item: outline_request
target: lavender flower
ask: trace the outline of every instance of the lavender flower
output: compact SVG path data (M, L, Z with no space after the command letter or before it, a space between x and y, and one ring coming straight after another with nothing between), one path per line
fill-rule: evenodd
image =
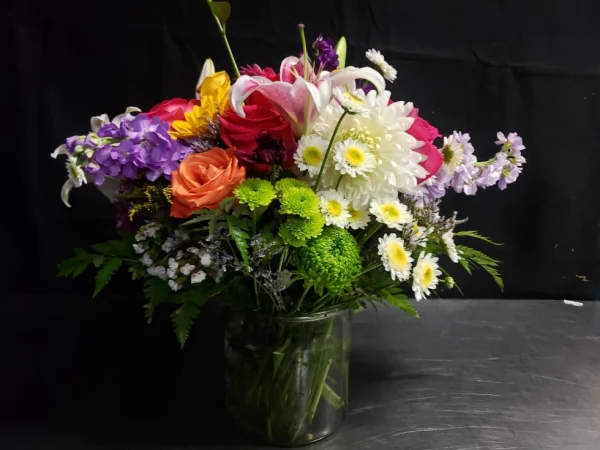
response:
M313 44L313 48L315 49L317 65L317 71L323 70L332 71L338 68L339 62L338 56L333 44L332 38L324 38L320 34Z
M509 133L506 137L503 132L498 132L497 135L498 140L495 143L502 146L502 151L506 152L510 156L516 157L521 156L521 151L526 148L523 144L523 140L517 133L513 132Z

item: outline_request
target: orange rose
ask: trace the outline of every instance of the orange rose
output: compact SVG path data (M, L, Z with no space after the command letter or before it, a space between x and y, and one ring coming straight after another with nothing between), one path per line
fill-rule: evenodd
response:
M197 210L206 209L218 209L220 201L231 196L234 188L245 179L246 171L244 167L239 167L237 158L234 156L233 149L224 150L220 148L214 148L206 152L189 154L181 163L178 169L171 174L172 199L171 216L179 218L187 218Z

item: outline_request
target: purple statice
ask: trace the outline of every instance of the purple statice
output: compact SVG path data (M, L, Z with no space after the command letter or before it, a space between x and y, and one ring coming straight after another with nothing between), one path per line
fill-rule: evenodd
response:
M526 148L523 144L523 140L517 133L513 132L509 133L506 137L503 132L498 132L497 135L498 140L495 143L502 146L502 151L504 151L508 156L519 157L521 156L521 151Z
M335 49L331 38L325 38L320 34L313 44L313 48L315 51L315 58L317 62L316 70L318 72L322 70L332 71L338 68L339 64L338 55Z

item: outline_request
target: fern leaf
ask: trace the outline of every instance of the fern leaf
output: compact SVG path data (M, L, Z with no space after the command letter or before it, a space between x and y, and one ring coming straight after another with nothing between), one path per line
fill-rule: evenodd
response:
M107 284L110 280L115 272L121 267L122 263L122 259L118 258L108 258L104 264L98 271L96 277L96 282L93 297L97 296Z
M243 259L246 270L249 264L248 247L247 239L249 239L249 236L247 232L247 222L242 219L238 217L229 215L227 217L227 221L230 233Z
M76 277L85 271L89 265L98 261L97 255L91 254L80 248L74 249L75 256L61 262L57 266L58 271L56 276L60 277Z
M397 294L393 295L387 290L383 290L382 292L385 296L386 301L390 304L415 317L420 318L419 313L415 310L407 299L406 295L402 294Z
M180 307L171 314L171 320L175 330L176 335L182 349L183 348L187 340L192 325L194 320L199 314L200 310L196 305L191 302L184 302Z
M487 255L480 251L462 245L458 245L457 248L461 257L459 261L463 267L469 266L469 270L465 269L470 273L471 268L479 267L488 273L494 280L503 293L504 288L504 284L500 274L497 268L501 262Z
M159 304L169 300L171 292L167 282L158 278L152 277L145 280L144 287L144 294L148 302L143 306L146 310L145 315L147 322L151 324L154 311Z
M502 245L504 245L491 240L491 239L479 234L477 231L473 230L465 230L463 231L455 232L454 235L458 237L468 237L478 239L490 244L498 246Z

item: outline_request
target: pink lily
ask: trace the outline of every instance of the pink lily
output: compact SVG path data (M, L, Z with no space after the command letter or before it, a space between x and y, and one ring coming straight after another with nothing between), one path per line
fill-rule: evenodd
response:
M299 137L309 132L318 116L327 106L331 101L333 89L357 79L363 79L372 83L379 92L385 90L385 79L376 71L368 67L358 68L350 66L330 73L326 71L315 74L312 67L308 67L306 80L302 75L304 71L303 63L296 57L290 56L283 60L280 68L279 81L271 81L265 77L243 75L235 82L230 91L230 102L234 110L240 117L244 118L243 101L256 91L260 93L268 99L285 120L289 121L295 136Z

